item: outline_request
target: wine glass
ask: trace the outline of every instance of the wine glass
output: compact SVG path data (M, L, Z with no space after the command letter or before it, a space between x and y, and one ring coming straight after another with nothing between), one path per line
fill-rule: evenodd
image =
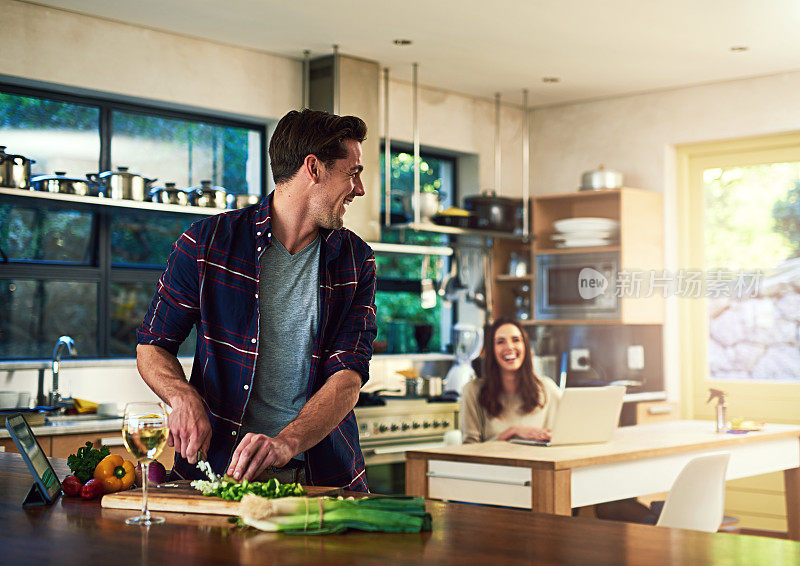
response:
M164 522L164 518L151 516L148 507L148 479L149 464L160 455L167 441L168 435L167 413L163 403L147 402L127 403L125 409L122 433L124 443L128 451L138 460L142 467L142 510L140 515L126 520L127 524L147 526Z

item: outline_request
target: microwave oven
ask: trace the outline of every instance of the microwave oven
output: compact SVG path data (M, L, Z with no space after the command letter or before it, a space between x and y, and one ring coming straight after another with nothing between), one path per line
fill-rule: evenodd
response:
M620 301L616 291L619 268L619 252L596 252L594 253L536 255L535 304L534 313L536 319L543 320L574 319L614 319L620 317Z

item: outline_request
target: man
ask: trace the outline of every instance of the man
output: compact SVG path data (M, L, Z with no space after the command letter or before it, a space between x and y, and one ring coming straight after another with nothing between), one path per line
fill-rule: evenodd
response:
M375 261L370 247L342 225L346 206L363 192L361 143L366 137L366 124L358 118L307 110L289 112L277 125L268 149L276 190L258 205L204 219L192 225L177 241L138 334L137 363L142 378L155 393L173 409L169 417L170 443L176 448L175 475L185 478L202 477L194 465L201 449L216 472L247 480L271 478L366 491L367 486L353 409L361 386L366 382L375 334ZM188 383L175 354L194 325L198 336L191 377Z

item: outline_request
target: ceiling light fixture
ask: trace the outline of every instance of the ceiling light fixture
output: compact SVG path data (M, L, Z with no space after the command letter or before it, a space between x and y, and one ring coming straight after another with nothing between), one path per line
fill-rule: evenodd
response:
M744 52L750 49L746 46L733 46L729 48L731 52L736 52L736 53L740 52Z
M413 41L409 39L404 39L400 38L402 39L397 39L393 40L393 44L400 46L406 46L410 45L414 42Z
M547 83L556 83L560 82L561 79L558 77L554 77L550 76L552 77L542 77L542 82Z

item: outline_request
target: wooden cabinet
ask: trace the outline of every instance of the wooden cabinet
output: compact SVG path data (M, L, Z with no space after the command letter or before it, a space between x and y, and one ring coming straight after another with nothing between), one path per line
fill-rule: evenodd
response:
M661 193L633 188L623 188L613 190L585 191L540 196L534 199L532 206L532 244L499 241L492 247L492 319L506 315L520 320L518 295L524 296L527 287L529 311L527 320L522 318L522 323L558 325L607 324L664 324L664 298L661 289L651 283L651 273L654 281L663 277L664 257L663 201ZM633 277L628 288L621 295L619 317L603 319L535 320L534 311L536 256L557 254L590 254L600 252L619 253L619 269L624 278ZM555 221L577 217L596 217L613 219L620 223L619 239L608 246L576 248L556 248L550 238L555 232L553 225ZM530 258L528 275L524 277L510 277L508 269L511 253L525 253Z
M95 449L104 446L108 446L111 454L117 454L131 461L132 457L127 451L122 442L121 431L107 431L107 432L49 435L37 434L37 440L47 456L57 458L65 458L74 453L87 442L92 442ZM158 459L168 470L172 468L174 456L174 449L167 445ZM12 439L0 439L0 447L4 447L6 452L18 452Z

